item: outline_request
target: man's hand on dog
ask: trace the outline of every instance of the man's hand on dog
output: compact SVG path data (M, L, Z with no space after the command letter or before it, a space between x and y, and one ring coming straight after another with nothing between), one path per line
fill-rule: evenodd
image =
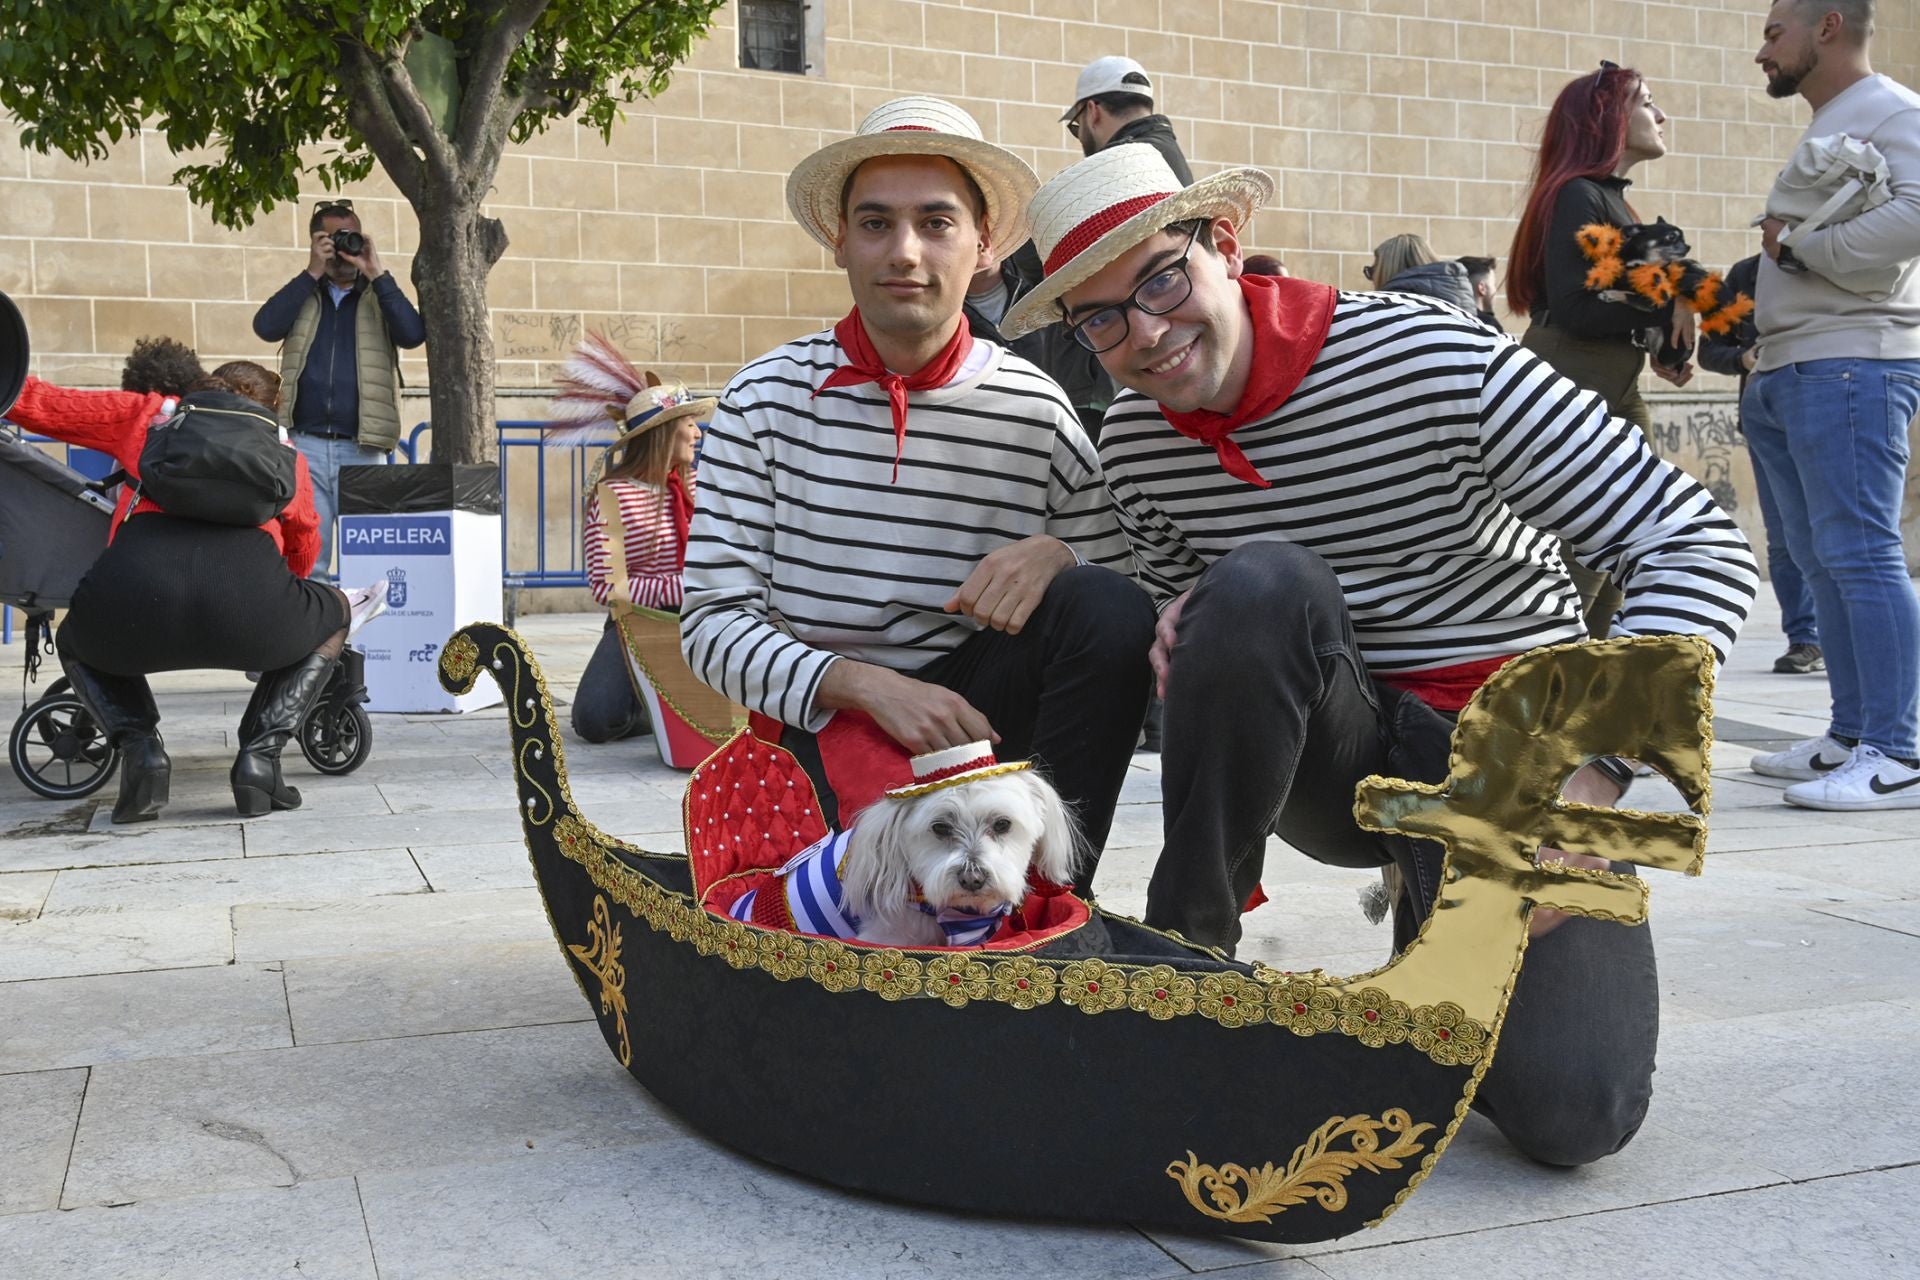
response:
M916 755L985 740L996 743L1001 739L984 716L959 693L874 665L841 658L828 667L816 697L817 705L827 709L857 709L867 712L888 736Z
M1073 551L1060 540L1047 535L1037 535L999 548L983 558L953 597L942 606L946 612L962 612L987 627L1017 636L1057 575L1077 563Z
M1171 664L1171 651L1177 641L1176 630L1182 609L1191 591L1178 595L1161 613L1156 623L1154 639L1149 655L1149 662L1156 679L1156 696L1165 699Z

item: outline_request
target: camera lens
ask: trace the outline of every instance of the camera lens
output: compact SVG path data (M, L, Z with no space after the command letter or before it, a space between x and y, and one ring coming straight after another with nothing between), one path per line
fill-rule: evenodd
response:
M341 229L333 232L331 238L337 252L345 256L357 257L364 251L365 238L362 233L348 229Z

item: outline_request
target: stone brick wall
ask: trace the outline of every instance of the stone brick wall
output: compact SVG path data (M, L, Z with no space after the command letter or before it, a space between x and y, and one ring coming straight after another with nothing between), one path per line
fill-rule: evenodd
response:
M1281 195L1251 230L1255 247L1282 255L1297 273L1358 288L1370 246L1396 231L1419 231L1444 254L1505 253L1545 104L1568 78L1608 58L1643 69L1671 117L1672 155L1639 171L1637 206L1685 225L1706 262L1727 264L1755 246L1745 226L1806 117L1802 104L1769 100L1751 63L1765 0L1664 4L1638 0L1095 0L818 0L825 5L825 76L737 70L731 9L661 99L636 105L609 140L563 123L505 157L490 210L506 222L513 245L490 280L503 389L538 389L584 326L604 327L634 355L704 386L718 385L745 358L838 316L849 297L824 254L785 218L783 176L798 157L851 128L872 105L910 90L952 96L1046 177L1077 156L1056 118L1083 62L1122 51L1147 64L1197 173L1249 162L1275 171ZM11 127L0 135L0 283L28 312L41 371L74 383L107 383L134 336L164 331L192 341L210 359L271 354L249 331L252 308L302 266L305 208L277 208L240 233L218 229L168 181L177 160L149 133L90 166L25 153ZM405 279L415 236L410 214L379 175L351 193L389 263ZM1910 83L1920 78L1920 4L1882 0L1879 66ZM415 389L425 383L423 361L406 369Z
M1197 175L1246 163L1274 171L1280 195L1251 227L1251 246L1283 257L1295 273L1359 289L1371 246L1395 232L1419 231L1443 254L1492 253L1504 260L1546 104L1567 80L1607 58L1643 70L1669 116L1670 156L1637 171L1636 206L1685 226L1702 261L1724 266L1758 247L1747 225L1807 118L1802 102L1769 100L1753 61L1766 0L1319 0L1298 4L1242 0L815 0L825 6L824 76L738 70L731 8L660 99L634 105L608 141L564 122L505 156L490 206L513 240L489 281L505 417L537 416L540 390L585 327L603 328L637 360L714 388L748 357L831 322L850 304L842 276L784 213L783 178L797 158L851 129L873 105L910 91L954 98L1046 178L1079 155L1057 119L1086 60L1121 51L1147 64ZM73 384L111 384L134 337L162 331L190 341L209 359L273 356L248 328L255 306L303 266L307 204L273 210L239 233L217 228L168 180L178 160L150 133L90 166L24 152L12 127L0 127L0 286L20 301L33 331L39 372ZM396 275L406 281L415 235L410 211L378 174L350 194ZM1908 84L1920 83L1920 1L1882 0L1876 65ZM413 395L425 385L424 361L406 361ZM1692 389L1731 394L1725 381L1704 375Z

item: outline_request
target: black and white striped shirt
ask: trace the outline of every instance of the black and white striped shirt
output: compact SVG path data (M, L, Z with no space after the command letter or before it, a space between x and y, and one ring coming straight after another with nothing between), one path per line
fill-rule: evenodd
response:
M910 673L952 649L980 628L971 619L941 610L985 554L1039 533L1060 538L1085 561L1131 574L1131 556L1112 510L1095 451L1058 386L1028 362L980 339L956 381L937 390L909 393L904 449L894 483L895 439L887 394L872 383L813 392L846 358L830 330L791 342L746 366L725 389L706 437L684 576L682 645L693 671L743 705L813 731L830 717L813 703L826 668L840 655Z
M1694 479L1653 455L1642 433L1522 348L1440 304L1399 296L1341 293L1326 343L1304 380L1275 413L1237 429L1231 437L1273 487L1263 490L1226 474L1211 447L1175 433L1154 401L1127 391L1105 415L1100 453L1123 526L1133 542L1141 581L1161 602L1192 587L1207 565L1242 543L1262 540L1295 542L1324 558L1342 585L1366 662L1378 673L1442 668L1584 638L1579 602L1556 545L1564 537L1586 564L1612 572L1626 596L1614 634L1694 633L1726 655L1749 609L1758 579L1746 538Z

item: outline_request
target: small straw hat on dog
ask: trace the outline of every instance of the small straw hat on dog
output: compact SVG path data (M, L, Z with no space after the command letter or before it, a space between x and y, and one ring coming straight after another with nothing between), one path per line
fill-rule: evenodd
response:
M978 741L960 746L914 756L910 763L913 775L911 783L887 789L885 795L896 799L917 797L944 788L962 785L985 778L1030 769L1030 761L997 763L990 742Z
M864 161L882 156L915 155L947 157L964 167L984 193L991 245L1009 252L1028 239L1025 211L1039 183L1035 172L1016 155L984 141L979 125L965 110L934 97L916 96L897 99L877 107L863 120L856 135L821 148L800 162L789 176L786 190L789 209L802 228L825 248L835 248L842 215L841 198L848 176Z
M1036 249L1043 261L1044 278L1006 314L999 328L1009 340L1040 329L1060 318L1054 304L1063 295L1167 225L1195 218L1226 218L1239 230L1273 193L1273 181L1264 171L1251 168L1232 168L1183 187L1157 149L1149 145L1125 144L1108 148L1062 171L1041 187L1033 199L1029 215Z

